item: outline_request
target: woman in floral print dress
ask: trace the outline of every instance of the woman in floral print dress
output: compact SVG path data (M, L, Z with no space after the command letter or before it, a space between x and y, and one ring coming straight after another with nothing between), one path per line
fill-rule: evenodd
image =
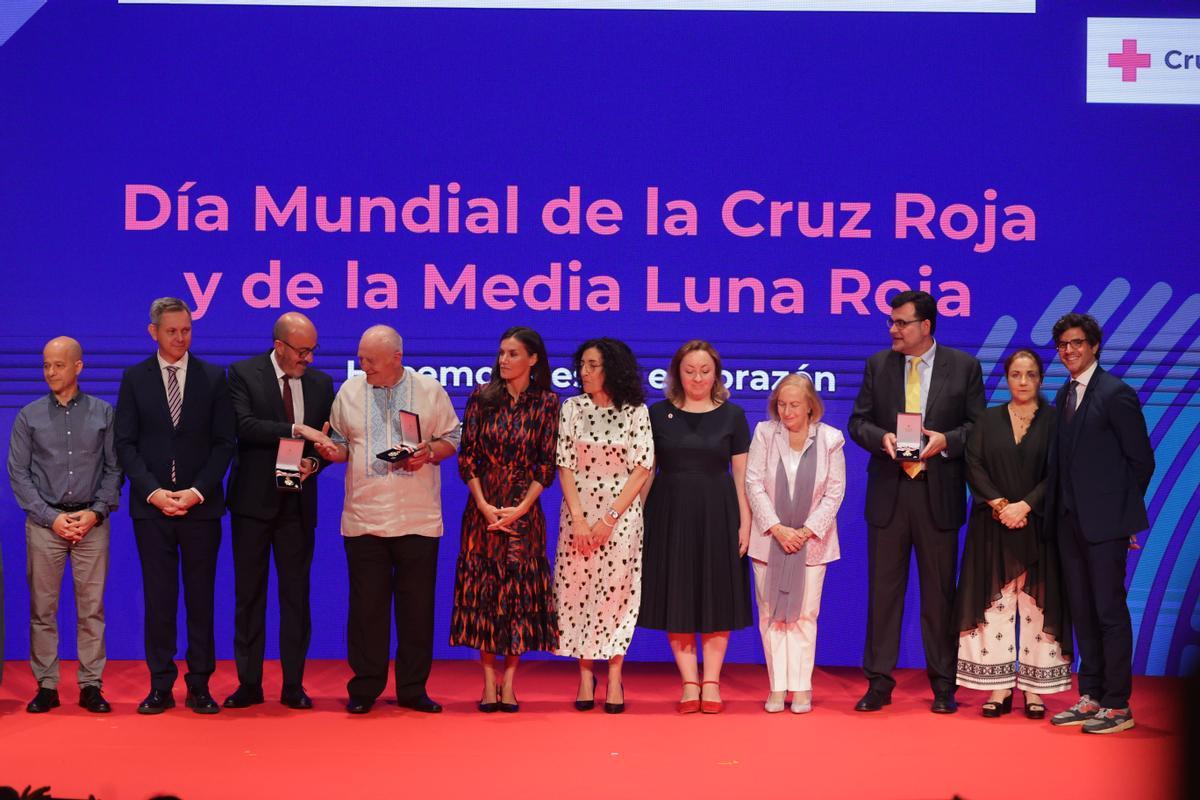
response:
M504 332L490 382L473 393L466 406L458 465L471 493L463 517L449 644L479 649L484 680L480 711L519 711L513 685L520 654L532 650L555 650L558 638L549 567L545 554L546 527L538 496L553 481L560 400L551 388L550 371L544 343L535 330L517 326ZM496 655L504 655L503 677L497 681Z
M561 633L558 654L579 659L580 683L574 707L584 712L594 707L593 660L608 660L605 712L620 713L624 708L621 668L636 625L640 601L643 521L640 491L653 468L654 447L637 360L625 342L603 337L583 343L574 354L574 367L585 393L564 402L560 418L557 460L563 495L554 579L555 601Z

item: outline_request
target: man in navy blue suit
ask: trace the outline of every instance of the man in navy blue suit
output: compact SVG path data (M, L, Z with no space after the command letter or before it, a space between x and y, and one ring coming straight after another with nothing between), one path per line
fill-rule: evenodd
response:
M1069 313L1054 324L1053 335L1060 358L1072 378L1057 394L1058 429L1049 453L1048 519L1056 520L1063 575L1080 656L1079 679L1080 699L1072 708L1053 716L1054 725L1081 725L1084 733L1116 733L1135 726L1129 703L1132 679L1132 630L1125 589L1126 561L1131 537L1149 527L1144 497L1154 471L1154 457L1139 399L1132 388L1097 365L1103 335L1100 326L1090 315Z
M186 705L198 714L214 714L220 710L209 692L208 681L215 668L214 617L215 576L225 504L222 483L234 451L235 421L223 369L189 354L193 324L187 304L176 298L160 298L152 303L148 331L159 347L156 354L123 372L116 413L115 438L119 463L130 480L130 511L142 567L145 608L145 653L151 676L151 691L137 709L141 714L158 714L175 705L171 690L178 673L175 663L177 607L181 572L188 627Z

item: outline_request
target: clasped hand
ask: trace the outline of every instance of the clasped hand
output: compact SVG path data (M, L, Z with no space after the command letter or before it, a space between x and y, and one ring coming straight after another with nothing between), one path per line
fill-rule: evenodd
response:
M73 543L80 542L96 524L98 519L94 512L86 510L68 513L64 512L58 514L52 524L51 529L62 538Z
M587 555L597 551L605 545L611 538L614 526L609 525L603 517L597 520L589 526L582 514L573 517L572 526L572 539L575 546L582 554Z
M165 489L158 489L149 497L149 502L160 510L165 516L181 516L186 515L189 509L200 501L198 495L193 491L189 489L181 491L169 491Z
M487 530L492 531L501 531L511 534L517 534L511 525L529 510L520 504L512 507L497 507L485 502L476 505L488 523Z
M813 532L805 526L798 529L787 526L781 523L774 526L771 530L772 536L777 540L784 551L789 554L798 552L810 538L814 536Z

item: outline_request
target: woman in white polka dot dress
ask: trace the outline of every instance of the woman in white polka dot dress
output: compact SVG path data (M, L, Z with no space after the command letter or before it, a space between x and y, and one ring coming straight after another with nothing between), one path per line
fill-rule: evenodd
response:
M603 338L586 341L574 354L574 365L584 393L566 401L561 407L557 459L563 496L554 578L555 601L560 629L558 654L579 659L581 679L574 707L584 712L594 707L596 681L593 671L594 660L608 660L605 712L618 714L625 709L620 670L637 622L640 599L643 523L640 492L650 474L654 458L653 440L637 361L628 346L618 340Z

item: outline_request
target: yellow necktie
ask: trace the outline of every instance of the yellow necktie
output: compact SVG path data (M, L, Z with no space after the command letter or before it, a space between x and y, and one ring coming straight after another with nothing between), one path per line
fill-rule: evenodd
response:
M905 413L921 413L920 399L921 385L920 376L918 368L919 359L914 357L909 359L909 367L905 390ZM901 466L910 477L915 478L924 468L923 462L916 462L904 461Z

